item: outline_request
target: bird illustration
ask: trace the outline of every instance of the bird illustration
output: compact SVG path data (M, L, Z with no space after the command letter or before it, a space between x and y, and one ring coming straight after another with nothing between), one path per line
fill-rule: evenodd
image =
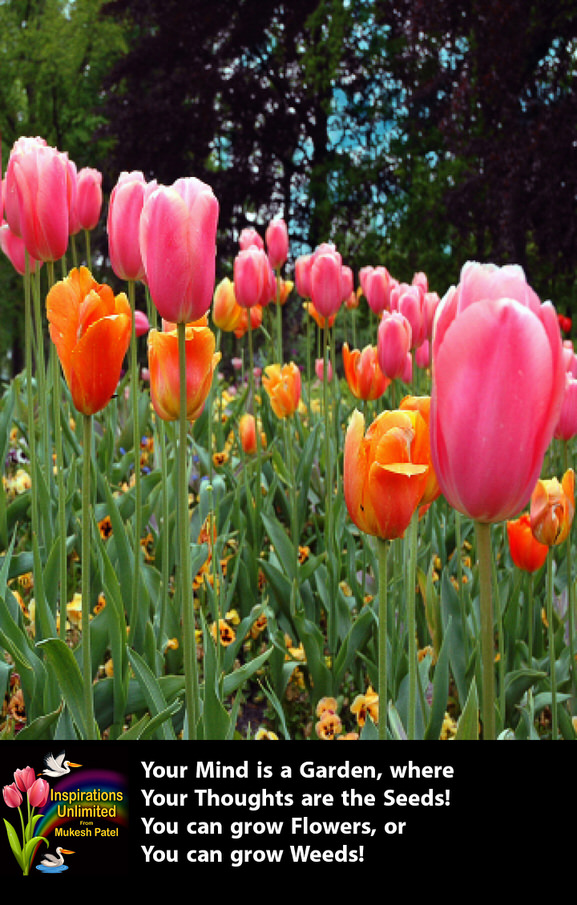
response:
M40 864L45 867L54 869L60 867L64 864L64 859L63 855L73 854L74 851L65 849L61 847L56 847L56 855L48 854L41 860Z
M71 767L79 767L82 765L64 759L65 757L65 752L61 752L56 758L51 754L46 755L44 760L45 768L40 775L48 776L53 778L57 778L69 773Z

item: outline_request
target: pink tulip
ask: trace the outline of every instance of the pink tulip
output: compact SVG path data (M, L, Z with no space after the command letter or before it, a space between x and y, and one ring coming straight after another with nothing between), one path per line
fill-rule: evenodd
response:
M424 293L418 285L410 286L406 284L400 284L391 290L391 310L397 311L405 317L411 325L412 335L412 348L419 346L427 337L427 324L425 316Z
M275 219L270 222L267 228L265 236L268 254L271 266L275 270L281 268L286 262L288 255L289 244L288 231L286 223L283 219Z
M136 336L139 337L147 334L150 328L150 324L147 315L142 311L137 309L134 313L135 323L135 328Z
M257 305L266 305L271 301L274 290L274 277L268 257L263 248L253 245L240 251L235 258L233 278L236 301L243 308L251 308Z
M14 169L16 158L26 153L33 153L38 145L47 146L46 140L39 137L34 138L22 136L14 144L8 161L5 178L3 182L3 197L5 216L11 230L16 236L21 237L20 213L16 183L14 177Z
M3 796L5 804L9 807L18 807L21 805L23 798L21 793L15 782L11 784L3 787Z
M416 272L413 277L412 281L412 285L420 288L425 295L428 291L428 279L427 275L423 272Z
M111 266L116 276L123 280L130 281L142 280L144 276L144 267L140 249L139 224L147 190L147 184L143 174L139 171L121 173L111 193L107 219L107 228Z
M430 421L432 461L442 492L452 507L479 522L499 522L517 515L527 505L540 473L544 456L560 415L565 387L560 331L555 310L549 302L542 304L526 282L521 268L468 264L462 270L462 283L448 293L438 310L433 341L433 377Z
M50 787L47 781L39 777L28 789L28 799L31 806L35 808L38 807L43 807L47 802L50 791Z
M435 315L440 302L439 295L435 292L427 292L424 297L424 315L426 336L429 340L432 338Z
M249 248L251 245L255 245L259 248L264 249L264 241L254 227L246 227L241 231L239 239L239 248L242 250Z
M575 352L573 344L571 340L565 340L563 343L563 354L565 369L568 372L573 376L577 378L577 356Z
M415 351L415 364L421 369L425 369L429 367L430 363L430 343L427 338Z
M5 255L8 257L14 268L20 275L24 275L26 271L26 247L23 240L12 232L8 223L3 223L0 229L0 246ZM42 262L35 259L28 255L28 265L31 273L36 272L37 268L42 266Z
M75 202L71 212L70 223L70 234L75 235L82 230L93 230L99 222L102 204L102 174L94 168L86 167L80 170L77 175L77 188Z
M384 311L377 333L377 345L379 365L384 375L392 380L403 376L406 370L406 360L410 353L412 342L412 329L408 320L398 312L390 312Z
M305 254L298 257L295 262L295 279L297 291L301 298L310 299L311 295L311 279L312 255Z
M29 254L38 261L56 261L63 257L68 246L70 209L76 191L75 182L72 178L73 166L66 155L47 145L43 139L20 138L13 146L6 173L6 218L13 232L22 238Z
M577 435L577 379L567 371L565 379L566 384L560 416L555 429L554 436L558 439L567 441Z
M206 314L212 302L215 280L216 254L216 235L219 210L219 204L210 187L195 177L178 179L171 187L160 186L145 201L140 220L139 238L146 278L153 301L161 317L175 323L188 323L197 321Z
M315 374L319 381L323 382L324 372L324 358L315 359ZM332 380L333 374L332 364L329 358L327 370L327 379L329 383Z
M32 767L28 766L22 770L18 769L14 772L14 780L16 785L20 791L25 792L33 785L36 779L35 773Z
M458 312L462 312L470 305L481 299L491 299L508 298L516 300L536 313L540 310L541 302L534 290L528 285L522 268L517 265L506 265L502 267L491 264L481 264L474 262L467 262L462 268L458 287L452 287L443 299L442 316L438 317L435 327L435 346L441 342L447 325L451 323Z
M390 304L390 296L392 285L392 277L384 266L379 266L374 268L370 268L363 276L363 290L372 311L377 314L381 314L384 310L389 310Z
M324 244L314 253L311 268L311 300L318 313L323 317L328 318L336 314L344 300L345 296L343 289L342 272L342 260L340 254L331 246Z

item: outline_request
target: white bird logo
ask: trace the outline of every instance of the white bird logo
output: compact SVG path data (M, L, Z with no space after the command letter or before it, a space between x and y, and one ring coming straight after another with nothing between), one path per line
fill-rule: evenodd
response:
M83 765L65 760L65 752L61 752L56 758L51 754L46 755L44 760L45 768L40 775L48 776L53 778L57 778L69 773L71 767L79 767Z
M46 854L39 864L47 868L56 868L61 867L64 863L63 855L73 854L73 850L67 850L61 847L56 847L56 855Z

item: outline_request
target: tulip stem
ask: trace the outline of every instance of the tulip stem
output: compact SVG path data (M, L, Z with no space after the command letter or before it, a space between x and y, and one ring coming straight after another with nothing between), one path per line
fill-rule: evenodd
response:
M413 514L409 527L409 556L407 598L408 659L409 692L408 717L408 740L414 740L415 736L416 714L417 670L416 629L415 609L416 557L418 534L418 507Z
M255 523L259 532L260 528L260 519L262 495L261 485L262 479L262 458L260 430L258 424L258 414L255 385L254 364L253 334L250 308L248 311L248 333L249 355L249 395L250 399L249 406L249 411L253 414L255 421L255 425L257 449L257 475L255 491L255 510L256 518Z
M556 672L556 661L554 631L553 618L553 556L551 548L547 557L547 606L548 640L550 671L551 693L551 709L552 721L551 736L552 740L557 740L558 734L557 701Z
M378 599L378 677L379 709L378 732L379 740L386 740L387 736L386 732L387 720L388 692L387 662L388 586L387 565L389 544L386 539L377 536L378 576L378 586L379 590Z
M82 573L82 654L83 684L87 738L91 740L95 739L94 703L92 681L92 663L90 639L90 593L91 581L90 558L91 544L90 540L91 528L91 473L92 415L83 415L83 464L82 487L82 528L81 551Z
M180 551L180 585L183 631L183 655L185 686L185 695L188 723L188 739L195 739L199 717L200 706L196 657L196 646L190 553L190 530L188 512L187 445L188 425L186 407L186 326L184 322L178 322L177 327L179 358L179 411L178 508Z
M140 562L141 552L140 548L142 513L141 471L140 466L140 445L141 439L139 419L139 408L137 342L135 320L135 285L133 280L128 280L128 292L132 318L131 333L130 378L133 426L134 472L135 481L134 486L135 497L134 524L134 557L132 599L132 610L130 618L130 630L132 637L138 637L140 584Z
M475 526L477 542L477 553L479 565L480 585L481 639L482 674L482 707L483 739L488 740L496 739L494 698L495 693L493 616L491 550L491 523L483 523L476 521Z

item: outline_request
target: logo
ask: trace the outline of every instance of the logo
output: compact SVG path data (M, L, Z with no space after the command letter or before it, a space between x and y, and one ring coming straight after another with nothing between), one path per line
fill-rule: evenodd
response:
M118 772L68 759L63 751L55 755L51 752L45 754L41 767L34 769L31 765L13 771L13 781L3 786L3 802L7 808L18 811L19 819L11 820L4 817L8 843L19 868L25 877L35 870L44 873L60 873L68 870L82 874L90 873L90 864L107 862L112 863L121 856L122 848L121 837L128 827L128 796L126 779Z

